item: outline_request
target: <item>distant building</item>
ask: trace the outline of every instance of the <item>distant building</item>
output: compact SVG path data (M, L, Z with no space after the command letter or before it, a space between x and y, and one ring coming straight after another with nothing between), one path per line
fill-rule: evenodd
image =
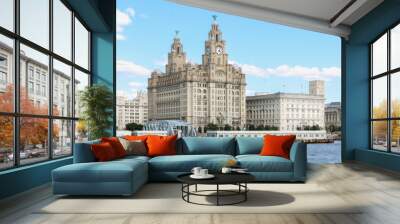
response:
M252 125L256 127L261 125L277 127L280 131L290 131L301 130L308 126L309 127L318 125L323 130L325 126L324 115L324 104L325 100L324 95L324 81L317 80L309 82L309 94L291 93L281 93L281 92L269 94L265 93L246 97L247 115L247 126Z
M337 127L341 127L341 103L339 102L332 102L330 103L325 105L325 123L328 128L332 126Z
M325 94L325 82L322 80L311 80L313 81L309 81L309 95L320 96L324 96Z
M71 73L65 73L54 68L52 78L53 76L53 85L52 94L49 93L49 69L48 64L44 64L34 58L27 56L25 51L21 50L20 59L20 81L19 79L21 93L26 93L29 100L34 108L48 108L51 95L53 98L53 114L62 117L72 117L72 80ZM9 91L8 86L15 90L15 86L13 70L14 59L13 54L14 49L7 44L0 41L0 95ZM56 141L57 147L67 147L68 142L71 142L72 134L72 122L62 119L55 119L53 124L57 124L59 128L59 132ZM76 107L75 116L79 117L79 107ZM76 97L75 104L79 105L79 97ZM75 82L75 89L80 83L77 79ZM25 110L22 103L21 107L21 111ZM75 94L79 94L77 89ZM25 108L28 110L33 108Z
M22 89L27 93L29 100L36 106L43 106L48 107L49 101L49 83L48 66L32 58L25 56L25 52L21 51L20 72L20 84ZM53 109L60 116L65 117L72 116L72 86L71 76L55 69L54 68L53 83ZM13 67L12 69L13 61L13 49L9 46L0 42L0 94L4 93L7 89L7 85L14 85ZM78 80L74 84L79 85Z
M131 123L143 124L147 122L148 118L148 111L147 92L139 91L137 95L134 99L128 99L123 96L117 96L117 103L116 107L117 115L117 126L119 130L125 129L126 124Z
M245 77L240 68L228 63L228 55L226 51L225 41L222 38L222 33L219 29L218 24L214 21L209 32L208 37L204 45L204 53L202 56L202 64L196 64L188 63L180 39L176 36L173 41L170 52L168 54L168 60L165 73L157 72L153 72L148 81L149 113L149 120L182 120L190 123L197 129L201 131L210 123L216 124L221 126L226 124L236 127L244 127L246 119L245 102L245 91L246 82Z

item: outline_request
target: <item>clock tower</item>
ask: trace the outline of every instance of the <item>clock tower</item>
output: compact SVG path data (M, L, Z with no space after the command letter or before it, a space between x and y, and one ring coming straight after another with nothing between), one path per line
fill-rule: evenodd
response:
M172 43L170 52L168 54L168 63L166 66L166 71L167 73L171 73L178 72L183 70L186 63L186 54L183 50L183 44L182 46L179 36L178 38L179 31L175 31L176 33Z
M215 65L216 67L225 66L227 65L228 59L227 61L228 56L225 50L225 42L222 38L222 33L219 29L219 28L218 24L216 20L216 16L214 14L213 18L213 22L211 28L211 29L208 34L208 40L205 41L205 53L203 54L202 61L203 65L213 67L209 65Z
M199 131L203 131L211 123L222 127L229 125L235 128L244 128L246 123L246 109L245 105L246 89L246 81L245 76L240 67L228 63L228 55L226 52L226 43L222 38L222 34L216 20L216 16L213 16L213 20L207 38L204 43L204 52L202 55L202 64L197 64L194 62L186 62L186 55L177 32L170 49L168 53L168 62L165 72L157 71L152 72L151 76L148 81L148 120L182 120L189 123Z

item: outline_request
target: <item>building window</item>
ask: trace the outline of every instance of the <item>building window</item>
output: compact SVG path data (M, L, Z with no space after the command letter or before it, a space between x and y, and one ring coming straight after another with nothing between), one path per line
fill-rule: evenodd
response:
M400 153L400 90L398 87L400 83L400 25L398 25L391 29L390 29L382 35L370 45L371 59L370 91L371 99L371 149L396 153Z
M79 123L79 108L72 106L79 103L78 93L90 84L90 32L86 26L63 0L39 0L31 1L25 0L15 1L20 4L14 4L14 0L0 0L1 11L7 10L7 14L3 15L0 24L5 29L0 29L0 87L0 122L1 126L0 137L0 170L12 168L72 155L74 142L76 143L78 135L80 140L87 140L85 126ZM15 66L19 66L19 74L13 74ZM20 85L16 88L14 80L16 75ZM14 21L19 21L14 29ZM20 58L14 62L13 58ZM14 93L19 89L19 94ZM19 108L18 112L13 108ZM14 129L18 130L15 134ZM15 49L19 49L18 53Z
M28 81L28 88L29 94L34 94L34 83L30 81L29 83Z
M6 56L0 55L0 67L5 68L7 67L7 60Z

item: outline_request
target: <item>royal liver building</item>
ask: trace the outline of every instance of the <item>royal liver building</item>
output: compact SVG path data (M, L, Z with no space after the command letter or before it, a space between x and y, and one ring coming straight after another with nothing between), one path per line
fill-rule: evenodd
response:
M202 64L196 64L188 63L186 59L186 54L183 50L183 46L178 36L176 35L171 46L171 50L168 54L168 62L165 73L154 71L148 81L148 92L149 120L183 120L189 122L201 131L207 124L211 123L221 126L228 124L235 128L241 128L245 126L246 117L245 98L245 90L246 82L245 77L240 68L228 63L228 57L225 42L222 38L222 34L214 17L214 21L208 34L208 38L205 42L204 54L202 56Z

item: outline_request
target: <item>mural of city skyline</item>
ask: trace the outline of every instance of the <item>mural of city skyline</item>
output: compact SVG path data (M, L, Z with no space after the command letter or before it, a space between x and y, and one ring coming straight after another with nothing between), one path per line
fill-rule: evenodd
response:
M326 94L326 102L340 101L340 47L340 38L326 35L243 18L200 9L176 5L172 3L157 0L157 4L146 4L142 1L119 1L117 12L117 82L118 94L132 99L141 90L147 90L147 81L152 71L157 70L164 71L170 46L177 30L179 30L179 37L187 55L187 62L202 64L202 56L205 52L204 42L207 38L208 31L213 20L212 16L217 15L217 21L223 33L223 37L226 42L226 50L229 54L229 63L241 67L243 72L246 76L246 96L261 92L275 93L273 92L308 93L308 80L325 80ZM142 35L135 35L136 31Z

